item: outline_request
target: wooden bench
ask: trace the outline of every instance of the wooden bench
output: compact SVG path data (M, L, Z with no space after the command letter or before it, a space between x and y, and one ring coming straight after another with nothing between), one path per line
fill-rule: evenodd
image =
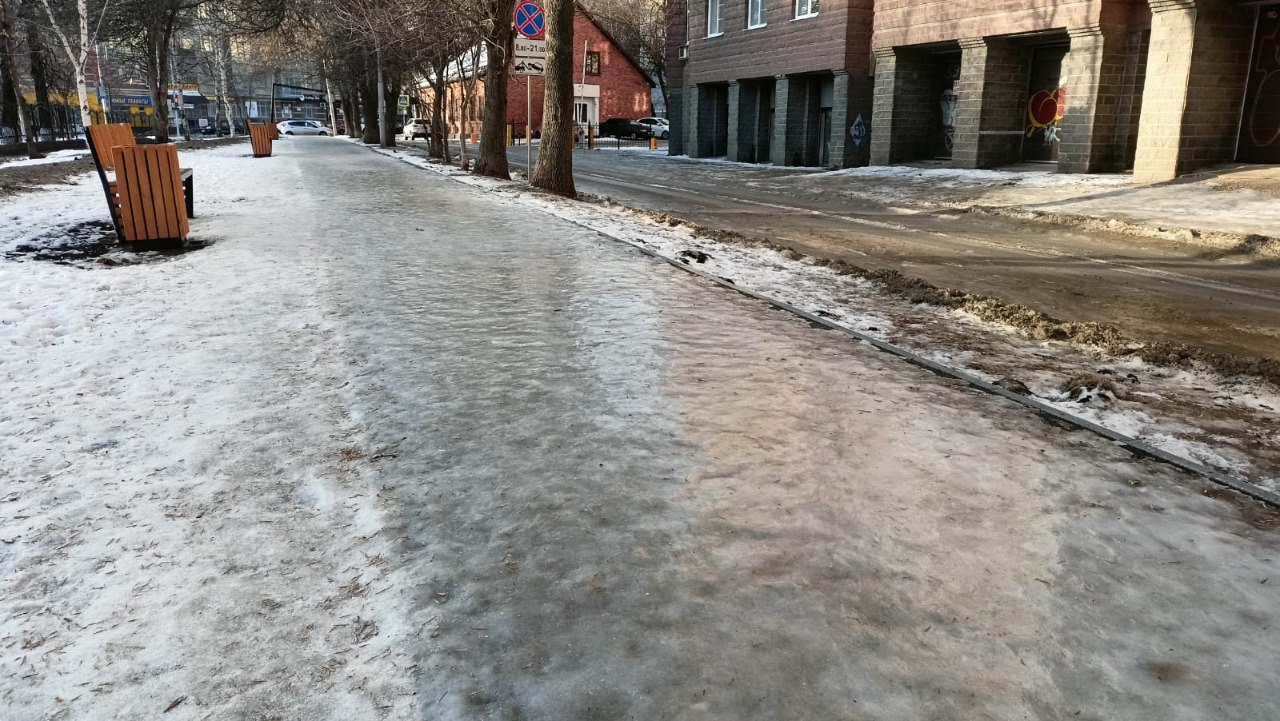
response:
M271 131L277 129L272 125L250 123L249 127L252 150L253 157L268 157L272 155L272 147L273 135Z
M119 225L122 239L128 242L151 241L181 241L188 235L189 229L183 177L179 167L176 144L117 146L113 149L113 159L117 175Z
M127 124L92 125L88 128L87 136L90 150L106 196L112 219L118 237L124 240L125 236L120 223L119 205L114 147L137 147L132 127ZM184 188L185 207L187 218L194 218L193 177L192 169L180 169L180 175Z

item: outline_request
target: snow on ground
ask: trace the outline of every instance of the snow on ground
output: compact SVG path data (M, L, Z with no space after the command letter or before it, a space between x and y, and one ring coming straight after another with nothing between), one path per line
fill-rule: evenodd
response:
M1204 229L1243 234L1255 234L1273 237L1280 236L1280 199L1249 189L1218 190L1210 180L1132 188L1109 194L1027 204L1027 209L1080 214L1098 218L1117 218L1131 222L1144 222L1166 227Z
M88 149L69 149L49 152L44 157L35 159L27 158L0 162L0 168L6 168L62 162L76 159L90 155Z
M1252 184L1270 188L1276 181L1256 170L1212 172L1155 185L1137 184L1128 174L1069 174L1023 166L1010 169L959 169L927 162L908 165L863 167L829 171L783 168L777 170L797 172L750 181L752 185L794 188L793 192L861 198L897 207L967 209L973 207L1082 217L1110 221L1119 220L1144 234L1183 229L1204 233L1254 234L1272 237L1280 236L1280 201L1273 195L1247 187ZM679 158L685 162L733 164L758 170L765 166L730 162L721 158L703 159ZM1183 240L1197 240L1194 234L1183 233Z
M326 207L300 164L250 158L241 143L182 155L196 173L198 228L218 228L210 247L149 265L92 269L0 260L0 634L0 719L19 721L56 718L299 719L432 718L415 694L424 687L450 689L451 719L486 714L486 692L507 683L541 709L574 697L582 716L623 707L603 676L684 681L682 708L727 717L699 673L727 658L718 692L747 706L752 683L835 689L806 701L843 707L853 691L831 675L796 676L796 670L884 665L847 649L888 648L893 694L926 676L922 695L944 687L982 688L976 703L1002 707L1028 687L1062 694L1061 675L1149 657L1149 626L1190 608L1210 621L1179 625L1179 643L1213 648L1187 661L1216 669L1252 641L1237 618L1266 620L1260 583L1266 556L1232 531L1241 523L1200 510L1219 505L1179 488L1180 474L1136 473L1142 461L1074 457L1091 443L1057 445L1040 459L1025 456L1020 414L982 419L946 385L826 391L868 361L834 363L804 395L840 402L790 407L780 432L742 433L772 410L757 390L796 370L776 370L788 359L699 351L690 360L714 359L733 392L692 390L666 410L710 439L692 481L645 445L640 455L671 478L672 489L654 493L630 474L600 471L609 486L566 472L552 483L475 483L521 466L533 445L506 444L503 463L468 451L491 440L425 431L418 399L404 405L406 431L383 439L367 417L375 371L413 381L384 387L385 395L451 379L427 362L437 339L382 320L420 317L422 265L385 271L387 245L399 259L419 253L388 232L387 208L366 207L380 168L360 167L339 186L320 178L331 198L359 183L365 190L356 207ZM865 282L762 248L719 243L612 207L567 201L448 171L493 193L493 203L535 208L673 257L694 249L710 255L701 266L896 341L992 334L992 329L893 302ZM100 190L90 175L72 185L0 201L0 252L55 228L105 217ZM880 403L900 404L888 434L820 456L803 423L873 414ZM868 470L888 485L852 484L827 461L909 448L911 440L957 479L913 468ZM618 347L599 322L581 373L558 379L572 389L592 385L582 377L621 370L616 353L662 346L656 337ZM640 396L657 384L624 372L589 414L605 438ZM455 349L475 345L466 318L472 300L439 283L434 290L455 303L452 365L475 359ZM1216 615L1184 600L1211 576L1241 609ZM357 347L342 294L370 301L374 344ZM1156 477L1178 508L1144 508L1123 478ZM1199 378L1128 366L1144 373L1143 392L1176 394ZM1062 347L1008 343L1011 367L1066 357ZM1118 623L1113 634L1065 628L1062 604ZM1230 689L1265 690L1266 661L1232 668ZM653 322L628 294L610 306L620 328ZM458 581L454 596L410 597L442 569ZM510 429L528 421L504 393L484 389ZM948 342L930 351L960 364L984 360L972 348ZM1117 654L1088 665L1066 630ZM486 234L488 221L470 213L433 221ZM439 489L420 482L424 461L457 475ZM1088 517L1097 492L1122 500L1124 511ZM496 288L511 285L481 257L463 259ZM629 694L663 700L673 684L624 686ZM377 222L373 252L343 248ZM419 430L417 454L382 447ZM852 618L829 609L858 606L893 613ZM1025 660L1036 647L1064 648L1063 659ZM839 348L804 333L820 354L850 360ZM528 361L513 353L506 374L523 382ZM1233 400L1244 392L1207 377L1206 387ZM539 333L514 315L507 339ZM683 300L683 318L697 317L701 292ZM389 537L425 525L420 545ZM1123 420L1142 430L1144 407L1129 407ZM725 302L714 318L741 318L742 307ZM675 445L700 442L668 434L661 418L657 435ZM589 443L589 454L613 461L608 443ZM598 314L600 291L573 301ZM764 341L789 354L793 344L770 333ZM437 636L437 606L455 622ZM565 366L562 357L537 353L547 369ZM1077 697L1097 704L1093 677ZM643 585L614 570L644 568ZM775 633L778 617L804 632ZM609 272L635 272L625 257ZM364 280L334 293L341 277ZM863 702L868 674L855 674ZM1253 410L1276 401L1259 393Z
M158 264L89 270L41 262L0 262L0 558L6 591L0 605L0 701L0 718L15 721L55 718L157 718L195 718L210 706L226 710L225 718L381 717L387 704L405 704L403 630L388 609L400 602L384 560L391 555L366 484L375 456L343 413L335 360L322 351L337 343L318 297L328 260L307 255L305 228L265 248L254 230L272 222L274 190L297 179L263 173L243 144L181 154L195 170L198 213L240 217L221 226L238 231L206 248ZM103 219L107 213L95 177L0 202L0 252L54 226ZM285 688L308 687L302 706L279 708ZM301 668L324 668L322 675L296 677Z
M572 201L528 190L523 184L474 176L426 159L421 153L372 148L374 151L500 194L510 202L526 204L671 259L684 258L696 268L835 321L843 325L992 381L1016 376L1045 401L1059 409L1271 490L1280 490L1280 449L1263 429L1280 427L1280 390L1249 379L1221 378L1211 373L1151 366L1135 359L1104 358L1089 349L1021 338L1013 328L985 322L965 312L932 308L885 295L866 280L844 275L809 258L789 257L767 247L734 244L703 237L682 226L668 227L622 207ZM1057 387L1074 374L1101 370L1106 374L1139 374L1141 384L1125 389L1123 401L1105 406L1087 406L1064 398ZM689 259L688 253L706 253L705 263Z

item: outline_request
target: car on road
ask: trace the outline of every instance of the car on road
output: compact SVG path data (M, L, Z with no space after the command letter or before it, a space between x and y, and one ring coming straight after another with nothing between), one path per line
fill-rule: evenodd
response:
M403 127L402 133L405 140L412 140L420 138L426 139L430 137L430 124L428 119L420 118L414 118Z
M288 120L277 123L277 128L282 135L308 135L329 136L333 135L333 131L322 123L318 121L308 120Z
M650 117L645 117L634 121L647 129L647 137L657 137L664 140L669 138L670 133L669 126L669 120L664 118Z
M606 120L600 124L598 134L601 137L628 138L649 138L651 133L651 128L640 123L636 120L621 118L614 118Z

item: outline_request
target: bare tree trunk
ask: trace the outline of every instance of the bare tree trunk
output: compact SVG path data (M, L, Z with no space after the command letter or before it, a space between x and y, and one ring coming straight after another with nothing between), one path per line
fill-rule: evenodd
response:
M170 141L169 132L170 109L169 90L169 34L161 22L148 27L145 42L146 56L146 72L153 105L152 125L157 143L166 143Z
M40 38L33 25L27 24L27 47L31 76L35 94L36 103L33 114L34 118L33 129L36 133L38 139L41 132L48 131L48 139L53 140L53 124L49 91L46 69L46 63L45 52Z
M467 140L467 125L469 117L469 103L471 96L471 92L475 82L474 74L468 75L463 64L463 60L460 56L456 61L460 81L458 87L460 95L459 110L459 135L460 145L459 168L463 170L470 170Z
M429 153L432 157L446 159L448 148L444 118L445 91L443 87L434 88L432 103L432 108Z
M388 83L382 87L381 97L382 101L381 133L383 138L382 147L396 147L395 128L398 104L391 101L398 100L401 85L399 76L387 77L383 76Z
M92 123L92 117L89 109L87 81L85 75L85 68L89 53L96 38L96 32L92 37L89 30L88 6L86 0L76 0L77 20L77 43L73 46L70 39L56 20L50 0L41 0L50 22L50 26L62 45L70 65L74 73L79 103L81 125L86 129L86 143L87 141L87 129ZM104 13L109 3L109 0L101 8Z
M377 98L380 94L376 80L372 82L366 82L360 93L360 102L363 119L363 129L362 142L366 144L377 144L380 124L378 108L380 102Z
M322 67L324 71L324 83L326 95L326 103L329 113L330 127L335 137L338 132L338 127L336 119L336 109L332 89L332 85L328 70L327 63L322 63Z
M514 34L513 28L507 19L512 16L516 0L495 0L493 17L498 19L486 40L488 56L484 79L485 87L483 119L480 143L475 169L476 174L506 179L510 178L507 155L505 126L508 118L507 101L507 91L511 66L509 61Z
M375 48L376 80L378 92L377 97L377 109L379 144L383 147L389 147L387 134L389 129L385 123L386 113L386 100L383 58L380 41L375 38Z
M214 39L215 63L217 71L217 81L218 93L228 126L228 133L231 137L237 135L232 114L232 108L236 101L232 97L230 43L230 39L224 33L220 32Z
M576 197L572 164L575 125L573 115L574 80L572 76L574 41L573 23L575 7L575 0L548 0L547 5L547 38L548 60L546 74L541 142L536 163L530 178L530 185L570 197Z
M346 134L353 139L361 136L361 121L358 102L358 93L354 86L349 84L344 84L342 88L343 110Z
M0 38L0 128L7 128L13 131L15 138L19 137L19 129L18 108L14 102L15 94L12 75L9 70L7 52L2 38Z
M5 74L4 83L10 88L17 112L20 132L25 136L29 158L33 159L42 157L37 147L32 117L26 105L16 78L17 60L17 42L14 32L16 23L13 11L12 0L0 0L0 53L3 53L5 61L2 68Z

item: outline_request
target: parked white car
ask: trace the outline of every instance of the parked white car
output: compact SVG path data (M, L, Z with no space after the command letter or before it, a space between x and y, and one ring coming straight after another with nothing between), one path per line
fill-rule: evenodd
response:
M333 135L333 130L318 121L308 120L288 120L277 123L277 128L282 135L308 135L329 136Z
M430 129L429 120L421 118L415 118L403 127L402 133L405 140L413 140L419 138L429 138Z
M669 122L666 118L646 117L634 121L648 129L648 136L663 139L668 139L670 134L669 127Z

